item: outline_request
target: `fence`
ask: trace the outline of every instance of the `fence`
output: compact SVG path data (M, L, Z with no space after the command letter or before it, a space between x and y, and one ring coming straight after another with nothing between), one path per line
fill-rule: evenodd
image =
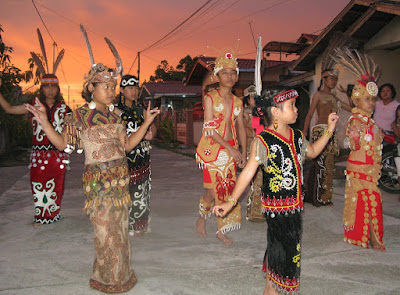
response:
M194 130L194 128L200 128L197 126L202 126L202 121L200 125L195 123L193 119L193 109L186 109L184 110L180 110L168 111L163 113L159 116L157 118L156 124L159 132L161 133L162 131L160 127L162 122L165 118L169 118L172 122L173 127L174 139L181 142L187 146L194 146L198 140L195 141L194 136L195 132L197 138L198 130ZM162 137L162 134L159 135Z

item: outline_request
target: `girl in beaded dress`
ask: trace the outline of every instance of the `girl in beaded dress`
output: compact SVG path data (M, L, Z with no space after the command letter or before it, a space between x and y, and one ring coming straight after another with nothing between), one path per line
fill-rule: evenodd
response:
M357 76L357 84L353 87L351 98L355 106L352 110L352 115L349 119L346 129L346 139L345 143L351 150L348 158L346 170L345 206L343 215L344 241L350 244L368 248L370 243L374 250L382 252L386 250L382 239L383 235L382 201L378 183L381 173L382 146L383 134L378 126L371 117L375 107L378 93L378 87L375 81L379 78L380 69L370 57L357 51L352 52L347 48L337 50L337 61Z
M303 207L303 183L302 166L305 156L314 158L321 152L332 136L338 117L334 112L328 116L328 127L324 133L315 143L311 144L305 139L301 131L290 128L288 124L293 124L298 116L295 104L298 93L295 89L287 90L279 87L275 87L263 93L262 97L256 96L256 109L258 114L264 118L266 129L256 136L251 148L251 153L246 166L240 175L232 194L226 203L213 207L213 212L218 216L222 217L226 214L236 205L237 201L252 179L260 165L263 173L262 200L263 211L268 224L267 235L267 247L264 260L264 269L267 273L267 279L264 294L298 294L300 283L300 256L301 248L300 243L302 227L301 211Z
M151 230L149 225L150 219L149 215L150 211L151 167L150 151L151 147L149 140L154 138L156 131L155 125L153 123L148 129L145 136L138 145L131 151L127 153L127 158L131 177L130 179L129 190L132 201L132 205L129 209L129 235L139 237ZM121 116L126 124L126 130L128 137L135 133L142 125L144 121L143 112L144 114L144 108L138 100L139 90L139 81L137 77L130 75L124 75L121 80L120 85L120 94L117 99L117 107L121 112Z
M129 151L139 144L155 117L159 114L159 110L147 108L143 124L144 128L137 131L133 136L127 137L123 120L113 112L114 107L112 103L115 93L115 88L118 77L118 70L111 70L100 63L95 64L90 48L91 70L85 80L82 96L88 103L76 110L66 118L66 126L61 136L57 133L47 119L44 105L37 100L38 106L25 105L26 107L42 125L50 141L60 150L64 150L70 153L76 146L78 154L85 150L85 167L83 177L83 188L86 199L84 210L90 217L94 231L94 241L96 252L93 268L93 273L89 281L90 287L108 293L126 292L136 284L136 277L130 265L130 244L128 232L128 209L131 204L129 192L129 172L125 152ZM81 27L88 46L90 49L85 29Z
M30 172L31 189L35 206L35 213L33 225L49 224L61 220L60 211L64 188L65 171L69 162L68 155L62 151L59 151L49 140L44 131L42 126L35 117L29 116L33 130L32 145L32 149L29 166ZM46 53L42 37L39 28L37 30L44 60L44 64L35 52L31 52L33 60L41 74L39 96L39 100L45 108L47 116L57 133L61 133L63 129L65 116L72 111L66 104L60 92L59 81L55 74L64 54L64 50L60 51L59 55L54 63L52 73L48 73L48 67ZM0 104L6 113L19 115L24 114L30 114L24 105L9 105L0 92ZM35 104L34 99L30 104ZM0 78L0 87L2 82Z

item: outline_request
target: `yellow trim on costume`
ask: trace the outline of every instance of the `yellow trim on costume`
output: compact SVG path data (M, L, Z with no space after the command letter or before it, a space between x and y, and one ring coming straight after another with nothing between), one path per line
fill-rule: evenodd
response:
M286 288L296 288L300 285L299 284L298 282L297 284L293 286L289 286L282 284L277 281L272 277L270 277L272 276L268 274L268 277L278 285L282 286Z

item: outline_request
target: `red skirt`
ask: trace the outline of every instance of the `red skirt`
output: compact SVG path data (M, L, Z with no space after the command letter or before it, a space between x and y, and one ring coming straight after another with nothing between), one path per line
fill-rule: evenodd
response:
M34 223L48 224L60 220L61 216L60 217L61 202L64 190L64 181L66 168L69 162L67 154L56 150L48 150L39 151L33 150L31 154L30 172L31 186L35 208L35 212Z

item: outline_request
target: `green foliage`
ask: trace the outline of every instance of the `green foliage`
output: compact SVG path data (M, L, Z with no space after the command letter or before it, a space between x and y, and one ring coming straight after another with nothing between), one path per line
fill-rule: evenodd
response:
M18 84L25 79L25 74L11 63L11 57L9 54L13 52L12 48L7 46L2 42L1 33L4 32L0 24L0 75L2 83L1 82L0 93L2 94L6 101L13 105L20 104L26 102L27 97L22 98L22 89ZM6 150L10 151L14 150L18 147L26 147L30 146L32 134L30 123L25 115L12 115L6 114L2 108L0 108L0 127L2 136L1 139L6 141Z
M195 59L193 59L188 55L181 59L175 70L173 66L169 65L167 60L162 60L160 64L157 67L155 71L155 75L150 77L150 82L173 81L182 81L188 76L195 61Z
M172 143L174 140L174 132L173 121L169 118L167 116L161 121L160 128L160 135L161 139L165 142Z

